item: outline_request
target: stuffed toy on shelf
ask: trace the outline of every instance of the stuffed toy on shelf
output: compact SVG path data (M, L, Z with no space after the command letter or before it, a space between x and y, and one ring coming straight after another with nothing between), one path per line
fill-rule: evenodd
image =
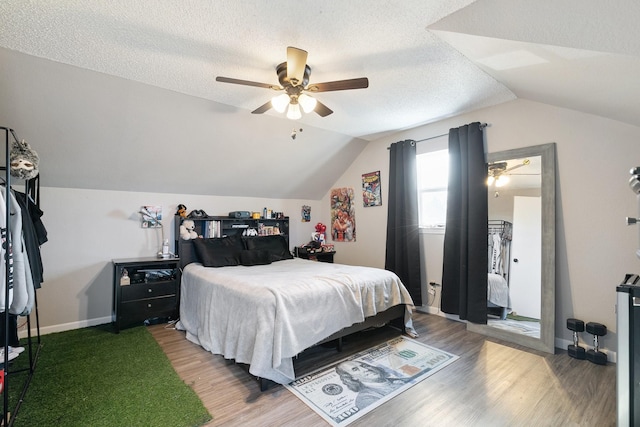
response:
M195 231L195 225L194 221L190 220L184 220L180 226L180 236L183 240L187 240L194 239L198 237L197 233Z
M186 218L187 216L187 209L185 205L183 204L178 204L177 209L176 215L178 215L183 218Z

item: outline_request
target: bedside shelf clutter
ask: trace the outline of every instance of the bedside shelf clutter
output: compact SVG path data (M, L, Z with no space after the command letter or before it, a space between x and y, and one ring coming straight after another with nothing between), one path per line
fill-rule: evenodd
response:
M112 260L114 271L113 290L114 294L112 313L112 321L116 333L125 328L144 324L146 322L163 322L177 319L179 311L179 291L180 281L179 258L164 259L152 257L144 258L116 259Z
M289 242L289 217L273 218L235 218L227 216L210 216L199 218L183 218L178 215L174 216L175 244L175 248L178 253L180 247L179 243L180 235L178 231L183 220L187 219L193 221L195 225L195 232L199 237L212 238L227 236L256 235L262 236L273 235L282 235Z
M333 259L336 251L323 251L319 250L314 252L310 252L310 251L303 247L295 247L295 251L294 256L304 259L313 260L320 262L333 263Z

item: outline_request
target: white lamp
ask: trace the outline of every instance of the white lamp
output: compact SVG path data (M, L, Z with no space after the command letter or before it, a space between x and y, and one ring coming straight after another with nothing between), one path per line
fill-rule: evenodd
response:
M300 109L300 107L298 103L290 103L287 112L287 118L294 120L300 119L302 116Z
M316 107L317 101L316 99L303 93L304 94L300 94L298 98L298 102L302 108L302 109L305 113L309 113L313 111Z
M504 175L500 175L496 180L495 183L496 187L501 187L505 185L509 182L509 177Z
M289 95L285 93L279 95L272 98L271 102L272 106L276 111L280 113L284 113L290 101Z

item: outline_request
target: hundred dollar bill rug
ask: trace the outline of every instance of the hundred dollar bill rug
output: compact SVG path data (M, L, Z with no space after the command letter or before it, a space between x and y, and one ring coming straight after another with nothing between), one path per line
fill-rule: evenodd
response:
M458 359L457 356L421 343L405 336L401 336L321 368L284 386L333 426L345 426L384 403Z

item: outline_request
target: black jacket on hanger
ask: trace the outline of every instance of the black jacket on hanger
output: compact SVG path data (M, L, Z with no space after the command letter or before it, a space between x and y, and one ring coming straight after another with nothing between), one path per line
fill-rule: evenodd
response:
M43 265L40 250L40 245L48 240L46 230L41 220L43 213L25 194L14 190L14 194L21 209L23 234L28 258L34 286L36 289L40 288L43 281Z

